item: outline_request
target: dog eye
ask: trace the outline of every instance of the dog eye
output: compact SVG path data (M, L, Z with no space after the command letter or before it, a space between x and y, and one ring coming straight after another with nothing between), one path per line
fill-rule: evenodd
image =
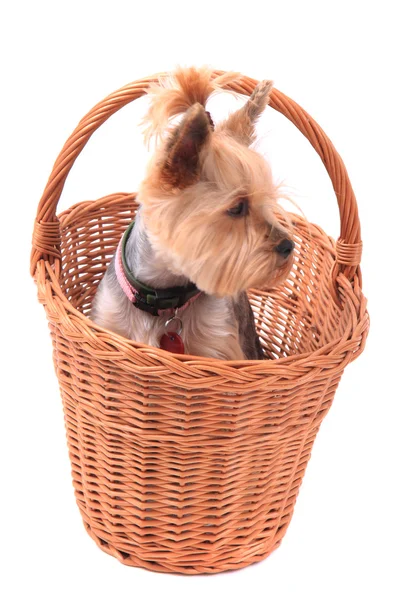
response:
M233 207L227 210L227 214L230 216L237 217L242 217L248 215L249 210L248 203L248 199L246 198L241 198L239 202Z

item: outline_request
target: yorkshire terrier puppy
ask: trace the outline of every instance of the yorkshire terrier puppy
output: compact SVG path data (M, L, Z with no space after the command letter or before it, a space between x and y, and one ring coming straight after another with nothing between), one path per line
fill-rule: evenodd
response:
M251 147L255 139L255 124L267 104L272 85L270 81L261 82L244 105L215 127L206 108L207 99L223 85L241 76L230 73L213 79L210 69L178 69L173 76L148 89L152 99L147 119L148 135L156 134L160 142L139 190L137 200L140 206L136 218L123 237L94 298L91 317L98 325L138 342L180 353L228 360L263 359L263 351L255 328L253 315L246 293L249 288L269 289L281 283L288 275L292 266L294 245L290 232L290 221L282 209L277 210L278 188L272 181L271 170L265 159ZM178 123L170 121L176 115L183 115Z

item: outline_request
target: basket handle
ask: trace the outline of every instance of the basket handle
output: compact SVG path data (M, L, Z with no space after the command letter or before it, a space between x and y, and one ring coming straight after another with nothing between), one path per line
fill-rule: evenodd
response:
M56 208L67 177L76 159L92 135L105 121L122 107L145 94L150 83L159 80L160 74L133 82L111 94L93 108L80 122L65 144L55 163L42 197L38 206L33 235L31 259L31 273L34 277L38 261L45 260L51 263L61 259L60 245L61 239L59 222L56 215ZM332 283L336 284L337 277L342 272L351 282L355 275L361 276L359 267L362 250L360 224L356 199L344 163L331 142L319 125L296 103L277 89L273 89L270 100L270 106L288 118L303 134L309 141L320 157L330 177L338 202L341 223L340 236L336 245L336 259L332 274ZM258 81L244 76L238 81L227 85L226 89L250 96ZM222 75L224 71L214 71L214 76Z

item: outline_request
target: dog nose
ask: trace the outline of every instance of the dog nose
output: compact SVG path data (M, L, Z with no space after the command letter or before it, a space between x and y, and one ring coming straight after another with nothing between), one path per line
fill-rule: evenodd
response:
M294 242L288 239L283 239L275 248L275 250L282 258L287 259L290 255L292 252L294 248Z

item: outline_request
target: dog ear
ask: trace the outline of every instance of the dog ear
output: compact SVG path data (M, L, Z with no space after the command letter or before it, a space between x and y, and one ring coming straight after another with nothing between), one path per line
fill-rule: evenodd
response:
M212 122L209 115L201 104L196 103L187 110L181 122L172 133L166 144L160 167L160 176L161 182L164 188L171 189L175 188L182 189L194 183L198 180L200 173L200 154L208 140L213 129Z
M273 85L272 81L263 80L259 83L254 90L249 99L244 106L229 116L227 120L219 125L218 129L226 131L230 133L243 144L248 145L255 141L255 124L269 102L269 98Z

